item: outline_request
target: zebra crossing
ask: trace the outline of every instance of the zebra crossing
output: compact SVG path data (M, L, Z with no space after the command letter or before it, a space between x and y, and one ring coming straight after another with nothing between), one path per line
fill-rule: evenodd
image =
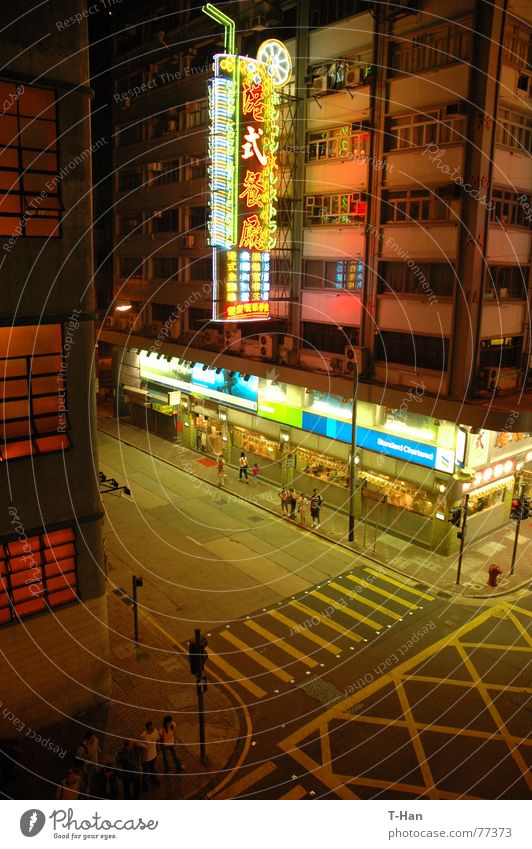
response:
M209 635L209 664L224 681L242 689L247 696L259 700L301 684L310 675L321 675L345 653L359 648L433 601L434 597L420 588L414 581L393 577L367 565L326 581L305 592L279 602L274 606L227 625Z

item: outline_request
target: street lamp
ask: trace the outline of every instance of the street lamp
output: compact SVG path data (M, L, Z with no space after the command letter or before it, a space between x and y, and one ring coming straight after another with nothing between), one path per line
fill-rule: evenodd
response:
M353 367L353 388L352 411L351 424L352 422L351 437L351 445L349 463L349 515L348 538L348 542L354 542L355 516L355 506L357 486L357 464L358 459L356 453L357 408L358 388L358 366L356 357L351 360Z

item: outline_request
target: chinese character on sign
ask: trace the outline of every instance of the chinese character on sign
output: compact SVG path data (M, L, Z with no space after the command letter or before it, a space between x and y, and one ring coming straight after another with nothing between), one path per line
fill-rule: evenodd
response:
M243 150L242 159L249 159L255 155L263 167L266 166L267 161L267 157L263 152L259 150L257 143L259 139L263 134L263 131L260 127L257 132L253 126L247 125L247 132L244 136L245 141L242 145Z
M264 108L263 90L261 85L257 86L252 83L243 82L243 88L242 111L244 115L252 114L253 119L260 122L264 120L263 112Z
M244 247L253 250L263 251L267 249L265 242L263 227L257 215L255 214L246 218L243 223L242 228L242 232L240 242L240 247Z
M242 198L246 198L246 203L248 207L256 206L263 207L262 196L265 189L261 173L247 170L246 172L246 176L243 182L243 190L239 197Z

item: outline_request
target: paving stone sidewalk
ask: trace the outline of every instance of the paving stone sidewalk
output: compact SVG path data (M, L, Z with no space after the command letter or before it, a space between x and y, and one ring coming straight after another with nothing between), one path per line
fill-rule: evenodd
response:
M355 544L347 542L347 514L332 510L322 509L322 522L318 532L307 527L307 533L317 533L333 542L364 554L396 572L406 575L444 593L472 598L489 598L508 594L532 583L532 522L522 522L517 555L513 575L509 574L515 531L514 522L465 547L461 573L460 585L456 585L458 554L443 557L412 543L379 531L375 540L374 527L366 528L366 547L361 544L364 540L364 528L361 522L355 523ZM99 415L98 426L101 431L179 468L217 488L216 464L209 461L208 457L105 415ZM280 508L277 492L279 487L261 479L249 488L238 481L238 470L227 466L225 490L242 499L278 515ZM493 562L500 566L502 572L496 590L487 585L488 568Z

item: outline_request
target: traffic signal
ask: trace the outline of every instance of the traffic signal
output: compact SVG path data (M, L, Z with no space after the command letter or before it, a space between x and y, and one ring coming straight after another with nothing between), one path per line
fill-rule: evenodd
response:
M522 519L527 519L531 517L532 511L532 499L527 496L523 496L522 501L522 505L521 509Z
M450 512L450 517L448 520L452 525L458 527L461 525L462 515L462 507L453 507Z
M511 507L510 518L515 521L519 521L523 516L523 504L521 498L514 498L511 503Z
M208 654L206 650L207 642L206 637L202 636L199 629L195 629L195 636L194 641L190 641L189 646L189 659L190 671L198 680L202 677Z

